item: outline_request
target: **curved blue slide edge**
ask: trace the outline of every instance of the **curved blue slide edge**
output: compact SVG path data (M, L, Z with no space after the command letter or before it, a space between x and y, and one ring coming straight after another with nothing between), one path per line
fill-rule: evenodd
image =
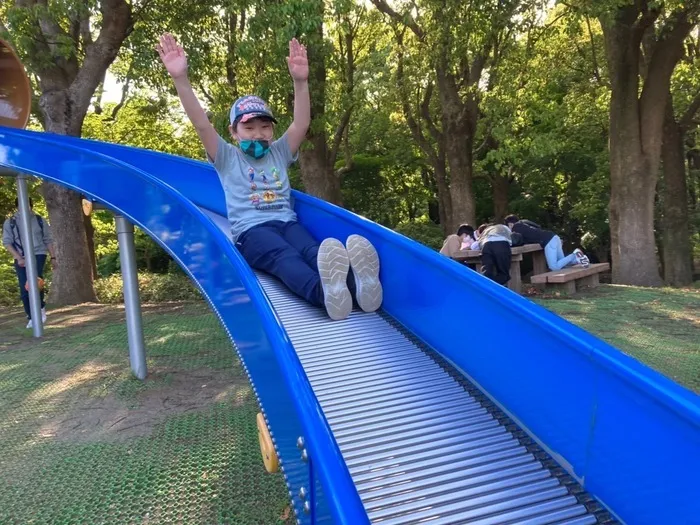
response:
M700 484L696 474L700 467L700 397L577 327L529 301L406 238L351 213L295 191L296 209L302 222L318 238L333 236L342 240L351 233L362 233L376 245L382 261L382 279L385 289L384 309L472 379L622 520L631 523L687 523L700 514ZM121 158L171 184L198 205L220 214L226 214L223 196L216 173L205 163L133 148L91 141L85 146ZM481 327L466 340L459 335L466 322ZM65 139L85 144L82 139Z
M81 141L48 134L0 128L0 166L55 182L80 192L123 214L149 234L177 261L198 286L220 319L240 355L271 428L283 430L273 435L292 496L302 486L309 487L309 464L302 462L296 443L297 436L304 435L314 473L324 491L311 516L304 514L299 498L290 499L302 524L312 521L317 510L329 511L335 523L352 524L368 523L368 519L336 442L286 333L253 273L222 231L196 206L167 185L133 166L80 146Z
M700 506L700 397L581 329L528 300L425 247L361 218L300 193L295 200L298 216L316 237L336 236L341 239L354 232L366 236L378 250L382 266L381 276L385 293L384 310L462 371L527 431L594 496L623 521L631 524L698 523ZM478 328L464 338L462 328L467 325Z

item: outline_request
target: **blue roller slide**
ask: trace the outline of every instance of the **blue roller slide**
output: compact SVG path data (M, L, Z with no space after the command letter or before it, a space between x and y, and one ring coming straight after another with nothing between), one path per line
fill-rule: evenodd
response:
M305 304L271 277L251 271L229 239L223 192L214 169L206 163L134 148L43 133L0 128L0 166L67 186L127 217L166 249L200 289L227 332L249 376L272 436L299 523L559 524L622 523L637 524L700 524L700 397L548 311L419 244L348 211L296 191L293 200L299 219L317 239L362 234L374 244L380 256L384 301L381 311L370 314L356 311L345 321L331 322L322 310ZM478 326L465 338L465 326Z

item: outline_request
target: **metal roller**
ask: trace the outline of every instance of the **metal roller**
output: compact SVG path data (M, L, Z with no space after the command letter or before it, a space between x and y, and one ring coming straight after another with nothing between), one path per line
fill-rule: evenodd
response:
M355 311L344 321L334 322L328 319L323 310L306 304L269 276L258 274L259 279L286 329L326 416L372 523L394 525L414 523L445 524L537 524L584 525L600 522L552 471L539 461L530 446L525 447L507 427L448 370L380 314Z

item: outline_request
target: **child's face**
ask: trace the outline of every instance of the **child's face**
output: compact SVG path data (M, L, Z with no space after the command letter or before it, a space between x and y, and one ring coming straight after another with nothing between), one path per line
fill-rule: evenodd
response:
M254 118L244 122L240 122L234 127L232 124L229 128L233 139L239 142L243 140L261 140L272 141L274 130L274 125L270 120L262 118Z

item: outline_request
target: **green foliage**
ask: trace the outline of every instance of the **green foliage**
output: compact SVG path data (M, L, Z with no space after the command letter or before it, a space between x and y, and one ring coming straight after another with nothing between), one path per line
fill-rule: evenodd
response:
M417 163L407 166L398 165L386 158L363 155L358 155L353 158L353 167L344 177L342 189L344 202L349 209L374 221L391 228L403 221L410 221L425 217L430 196L423 182L421 166Z
M18 283L13 264L13 260L8 252L4 248L0 254L0 306L11 306L19 304L19 296Z
M438 250L441 248L444 241L444 237L440 226L430 222L406 222L396 226L395 231L404 235L433 249Z
M538 0L486 0L475 10L471 4L454 0L397 0L388 3L399 13L409 13L425 33L421 40L409 29L403 32L405 90L412 113L429 148L419 146L409 128L397 83L398 33L406 29L367 3L354 0L268 2L260 0L209 1L190 3L155 0L138 6L134 29L110 72L128 85L123 105L101 104L101 113L88 113L82 130L85 137L201 159L204 153L194 130L183 113L172 85L153 48L159 33L169 29L186 48L191 81L221 135L227 135L229 105L236 96L254 92L269 100L279 120L277 136L292 122L292 86L285 61L288 40L295 35L310 48L310 58L325 66L323 114L314 114L314 129L323 131L331 147L342 115L352 109L347 132L338 145L336 169L344 168L352 158L351 168L342 175L342 194L345 207L390 228L394 228L437 249L445 236L429 219L436 219L437 188L433 160L425 150L441 153L436 145L444 123L440 117L445 101L436 84L437 63L459 78L484 48L488 51L481 81L457 86L461 104L473 95L480 115L475 138L474 188L478 223L494 218L493 181L508 177L508 210L555 230L570 243L582 242L588 249L609 250L608 211L609 192L608 113L610 90L600 18L613 14L621 2L572 2L554 5ZM90 10L95 29L101 20L94 1L70 0L18 11L7 3L0 6L0 17L13 30L13 40L24 58L34 45L32 22L48 8L65 30L67 19ZM691 107L699 89L700 44L696 33L673 76L672 89L677 119ZM93 214L99 274L107 276L120 271L112 214L100 212ZM139 270L182 273L162 249L140 232L136 236ZM85 50L73 41L59 41L48 60L74 56L81 62ZM0 177L0 216L13 209L14 184ZM688 124L688 148L697 148L698 125L692 119ZM289 170L292 186L303 190L298 165ZM700 178L691 171L688 180L693 195L700 195ZM700 231L698 205L692 202L693 232ZM352 85L349 81L348 37L352 37ZM664 21L677 3L662 2ZM320 96L321 82L311 77L313 96ZM35 184L34 199L43 207Z
M83 137L157 151L192 158L203 158L203 150L195 131L183 114L178 102L162 98L137 94L122 107L113 118L116 104L106 104L102 114L88 113L83 126Z
M496 145L476 165L488 176L493 173L508 174L512 179L509 210L555 230L574 245L584 234L588 240L595 239L603 250L609 240L608 226L609 174L607 139L609 90L600 58L604 56L601 29L595 22L554 18L562 14L554 10L549 16L551 22L515 45L503 58L499 67L500 82L492 87L484 96L483 106L485 113L482 133L491 133Z
M95 253L98 260L106 255L118 252L118 242L116 236L116 228L113 214L105 210L99 210L94 212L91 216L94 233Z
M181 274L156 274L141 272L138 275L140 299L142 303L153 303L192 300L200 300L202 296L198 290L187 277ZM121 274L114 274L95 281L95 289L98 299L102 303L123 303L123 287Z
M16 181L14 177L4 177L0 176L0 220L4 220L16 212L15 201L17 197ZM27 179L27 185L29 190L29 194L34 204L34 212L46 217L47 216L45 203L39 190L40 186L40 182L36 179Z

